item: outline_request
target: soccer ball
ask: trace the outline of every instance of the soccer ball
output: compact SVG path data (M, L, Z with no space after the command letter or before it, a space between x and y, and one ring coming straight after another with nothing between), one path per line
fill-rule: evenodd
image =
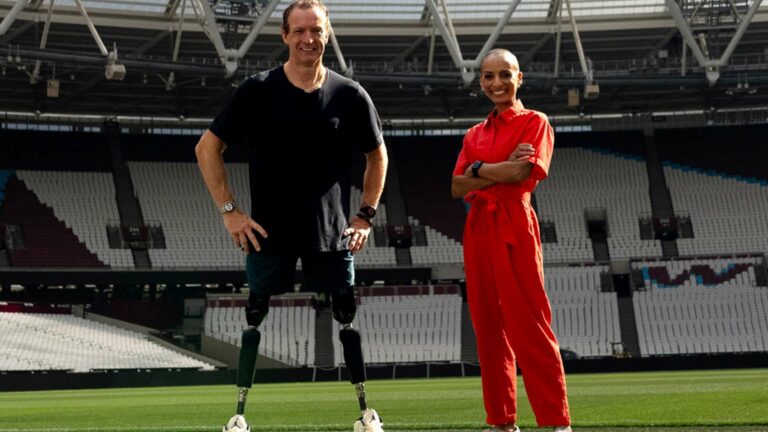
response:
M248 425L243 415L236 415L231 418L227 424L223 427L222 432L250 432L250 425Z

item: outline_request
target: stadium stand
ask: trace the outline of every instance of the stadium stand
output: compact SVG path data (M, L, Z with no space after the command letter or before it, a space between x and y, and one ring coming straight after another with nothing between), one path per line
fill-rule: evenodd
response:
M611 356L613 352L613 344L621 342L618 310L615 292L601 292L600 275L608 270L608 266L602 265L579 267L547 267L545 273L547 294L552 305L553 327L561 347L575 352L581 357L596 357Z
M677 239L680 255L761 252L768 250L768 173L765 168L765 156L764 139L768 130L767 125L741 125L737 127L716 127L658 130L655 137L659 145L659 156L665 162L664 170L677 215L690 216L694 238ZM728 143L727 155L723 153L723 143Z
M315 361L315 310L306 299L276 298L270 300L270 310L263 323L259 326L262 336L259 353L292 366L313 366ZM245 318L243 305L231 305L224 301L219 300L214 302L209 301L206 310L204 320L204 328L205 334L219 340L235 345L240 346L242 332L247 326Z
M153 267L244 267L243 253L233 245L232 241L222 224L221 219L200 176L198 167L194 163L152 162L128 162L134 189L141 206L145 220L159 223L162 227L165 238L165 249L150 249L149 254ZM230 186L238 198L238 206L250 213L250 196L248 192L248 181L247 164L232 163L227 165Z
M16 176L11 176L6 184L5 197L0 213L0 219L4 224L17 226L19 234L12 249L8 250L10 265L22 267L103 267L104 263L86 247L81 238L59 218L51 207L44 205L34 192L29 189L25 183ZM98 242L89 237L92 244ZM112 253L105 253L104 256L112 256Z
M477 86L478 70L463 59L488 43L517 52L526 80L521 96L527 107L546 111L558 132L550 177L540 185L531 200L541 222L547 293L560 346L592 361L567 363L568 372L590 367L609 369L763 366L768 353L768 172L765 161L768 132L768 1L576 1L566 3L572 26L552 27L563 1L460 1L425 10L422 0L328 0L341 43L324 60L329 68L361 82L377 106L390 157L387 185L367 247L356 255L360 298L355 326L362 329L365 356L378 377L396 369L421 369L421 362L463 363L431 366L440 373L478 373L470 320L458 285L439 292L432 284L464 284L462 236L467 207L450 196L450 179L465 128L493 108ZM243 255L228 236L199 174L194 150L200 136L243 78L286 61L287 53L276 28L287 1L234 0L193 2L160 0L50 1L1 0L0 109L0 389L12 379L53 383L72 373L37 373L41 370L82 372L122 368L117 385L143 374L136 368L184 368L171 384L212 366L164 352L143 337L68 315L33 312L5 314L5 300L33 308L45 303L84 311L158 329L170 340L190 348L209 343L231 364L245 324L241 295L229 303L205 300L244 291ZM270 380L311 374L313 380L343 379L342 371L325 368L344 363L336 325L323 297L275 299L263 327L262 353L298 370L268 374ZM239 206L250 211L247 162L254 149L232 141L224 155ZM353 147L351 211L358 209L365 158ZM587 222L586 211L606 214L607 239ZM97 32L111 48L104 80L104 56L92 51ZM254 117L250 134L261 134L259 119ZM127 76L110 76L127 62ZM200 336L201 331L231 345L220 344ZM220 370L222 379L231 381L233 371ZM42 24L45 5L50 6L45 29ZM84 379L102 380L101 371Z
M634 270L644 275L645 289L634 294L634 309L642 356L729 352L766 351L766 296L765 288L756 288L755 270L762 258L662 259L658 240L640 240L639 217L651 214L646 167L637 149L637 138L630 138L635 153L623 151L621 133L594 135L595 146L583 147L592 135L567 136L557 148L550 177L536 188L535 201L540 219L554 222L557 242L544 243L546 286L552 305L554 328L562 347L586 358L612 356L614 344L622 342L616 293L601 291L601 275L609 270L607 264L596 263L585 221L585 210L596 207L605 208L609 231L608 244L612 261L632 258ZM58 230L65 233L70 225L69 240L46 234L46 247L52 237L63 252L43 265L85 266L84 257L70 263L82 251L90 255L94 265L133 266L129 250L108 249L105 224L118 219L111 174L104 172L67 172L51 170L48 162L30 171L0 170L0 222L21 225L26 232L48 232L24 226L30 214L45 215L45 203L51 207L46 218L59 224ZM157 160L127 162L145 222L162 226L166 249L149 249L154 268L243 268L243 254L232 246L190 154L178 158L166 148ZM676 239L681 255L762 253L768 250L768 185L764 179L704 170L676 162L667 162L663 170L677 211L691 215L694 239ZM460 200L450 199L450 173L460 144L456 137L398 137L392 140L393 168L399 174L408 221L427 242L409 248L415 266L462 265L461 233L466 210ZM461 296L453 294L362 295L356 325L362 329L365 358L372 363L461 362ZM308 304L276 302L263 326L262 354L293 366L314 366L316 346L317 311ZM241 306L208 306L204 319L205 334L237 346L245 323ZM368 247L355 257L360 267L396 267L395 249L386 244L386 236L370 236ZM240 160L226 164L240 205L247 211L250 207L247 168ZM38 201L35 207L8 219L23 191ZM344 364L335 323L329 339L336 364ZM374 228L385 233L389 219L387 203L381 203ZM356 182L351 191L351 211L359 207L360 184ZM45 256L28 236L27 251L38 260ZM151 156L152 152L136 143L127 154ZM13 264L19 266L18 251L9 251ZM190 143L179 141L176 145L191 151Z
M458 287L454 287L454 293L409 295L361 295L355 325L361 330L363 353L367 363L453 362L461 360L461 297L457 294ZM334 322L332 334L336 364L344 364L341 344L338 336L339 324Z
M664 171L677 213L690 215L694 238L678 238L677 243L681 255L712 254L728 254L749 252L768 251L768 181L743 178L710 171L704 171L677 164L665 164Z
M0 343L3 348L0 352L0 371L37 370L70 370L74 372L86 372L94 370L111 369L186 368L213 370L213 366L162 347L151 342L143 335L104 324L68 315L57 314L17 313L0 312Z
M355 326L360 328L363 341L363 353L368 363L422 362L426 361L449 362L460 360L461 297L457 295L458 288L453 286L453 292L436 295L361 295ZM273 297L270 303L270 311L260 328L262 335L261 354L291 365L314 366L316 311L307 300ZM220 340L239 346L241 334L246 325L242 304L217 300L208 302L205 315L205 334ZM339 324L334 322L332 334L335 364L343 364L342 348L338 338Z
M594 257L585 222L585 210L592 208L602 208L606 210L608 230L608 243L611 259L662 256L660 242L653 240L641 240L639 229L639 216L651 213L647 176L644 164L638 157L615 153L598 147L588 148L567 148L556 149L551 171L548 178L538 186L535 195L540 218L554 221L558 243L545 243L544 248L545 262L566 261L593 261Z
M708 353L768 351L768 317L764 314L768 304L768 288L756 287L755 266L761 258L687 259L676 261L642 261L633 263L633 268L642 272L646 290L635 292L634 304L641 351L643 356Z
M461 148L462 137L458 136L446 137L396 137L388 138L388 147L393 161L392 166L399 174L408 215L422 224L430 227L456 242L462 242L464 221L466 212L461 200L452 199L450 194L451 178L455 162Z
M110 222L119 221L114 185L111 174L98 172L66 172L32 171L21 170L16 173L18 178L39 198L40 202L51 208L57 219L64 223L91 252L97 256L100 261L112 267L133 267L133 260L130 250L110 249L106 227Z
M425 226L425 230L427 241L427 246L411 246L410 250L411 252L412 260L415 265L442 264L463 264L463 248L461 243L449 237L429 226ZM420 225L419 220L409 217L410 224L415 225Z

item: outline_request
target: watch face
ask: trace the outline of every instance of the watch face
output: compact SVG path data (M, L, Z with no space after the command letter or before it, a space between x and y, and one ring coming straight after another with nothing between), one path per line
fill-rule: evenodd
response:
M234 210L234 203L229 202L224 204L223 209L226 212L230 212Z
M365 207L360 210L365 213L368 217L372 218L375 216L376 212L376 211L373 207L369 206Z

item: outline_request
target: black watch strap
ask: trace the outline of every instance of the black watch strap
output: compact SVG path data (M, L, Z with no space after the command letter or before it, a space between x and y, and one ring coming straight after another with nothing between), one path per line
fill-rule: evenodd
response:
M479 177L479 171L480 167L485 163L482 161L477 161L472 164L471 169L473 178L474 177Z
M376 209L371 206L362 206L356 215L357 216L369 223L369 225L373 225L372 220L376 214Z

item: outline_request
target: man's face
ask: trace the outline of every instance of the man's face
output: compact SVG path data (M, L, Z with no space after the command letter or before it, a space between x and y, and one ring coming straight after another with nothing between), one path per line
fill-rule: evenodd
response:
M522 82L523 73L519 71L519 67L515 58L508 55L492 55L483 61L480 80L481 88L488 98L501 110L508 108L513 104L516 98L516 92Z
M306 9L301 9L297 8L292 10L288 18L288 29L287 33L283 32L282 37L284 42L289 48L289 61L304 65L311 65L320 62L329 36L329 28L327 20L324 14L320 9L314 7Z

